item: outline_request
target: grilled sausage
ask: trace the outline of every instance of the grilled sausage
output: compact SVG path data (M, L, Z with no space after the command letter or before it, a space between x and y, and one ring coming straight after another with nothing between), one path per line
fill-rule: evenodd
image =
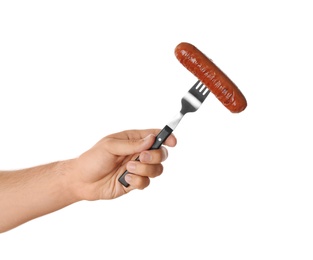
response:
M186 42L182 42L176 46L175 50L175 54L180 63L185 67L199 79L220 101L224 106L234 113L238 113L242 111L246 108L247 104L246 98L244 96L237 86L229 79L227 75L222 72L211 60L192 44Z

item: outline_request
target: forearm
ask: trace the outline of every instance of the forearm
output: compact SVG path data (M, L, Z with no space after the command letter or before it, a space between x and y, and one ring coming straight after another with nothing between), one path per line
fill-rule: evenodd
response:
M67 180L68 173L73 170L72 167L72 161L68 160L35 167L16 171L0 172L0 233L9 230L30 220L50 213L65 207L78 201L69 187L70 186Z

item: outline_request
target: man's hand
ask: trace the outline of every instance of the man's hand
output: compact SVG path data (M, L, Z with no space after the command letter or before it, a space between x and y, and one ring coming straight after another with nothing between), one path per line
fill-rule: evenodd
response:
M167 159L168 155L167 149L163 146L156 150L149 150L155 140L155 136L159 133L160 129L151 129L149 130L129 130L113 134L105 137L89 150L76 159L74 169L76 170L72 172L68 176L71 183L76 183L74 190L79 199L89 200L106 199L112 199L120 196L134 189L144 189L149 185L150 179L160 175L163 171L162 162ZM125 178L130 185L127 189L118 182L118 177L127 169L131 174L127 174ZM172 147L176 146L176 138L172 135L165 141L164 145ZM139 162L135 160L139 154Z
M152 129L148 130L129 130L107 136L101 140L90 149L77 158L66 160L14 171L0 171L0 233L9 230L30 220L50 213L82 200L90 200L111 199L116 198L134 189L143 189L149 185L149 179L160 175L163 171L162 163L168 156L167 150L163 145L160 149L152 150L148 150L154 142L155 136L161 131L157 129ZM126 189L118 180L119 176L127 169L131 174L126 175L126 181L131 185ZM171 147L176 146L176 138L171 134L164 144ZM138 155L140 160L135 161Z

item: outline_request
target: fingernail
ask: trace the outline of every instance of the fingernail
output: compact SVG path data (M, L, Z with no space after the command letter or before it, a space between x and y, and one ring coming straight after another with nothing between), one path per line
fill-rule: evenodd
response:
M142 162L149 162L153 159L152 158L151 154L147 152L143 152L142 154L141 152L140 159Z
M131 182L132 178L131 174L126 174L125 179L126 182L129 183Z
M127 167L128 171L133 172L135 171L136 167L136 163L132 161L130 161L129 163L128 161Z
M165 161L166 160L168 156L168 152L166 148L163 147L162 150L163 155L162 160L163 161Z

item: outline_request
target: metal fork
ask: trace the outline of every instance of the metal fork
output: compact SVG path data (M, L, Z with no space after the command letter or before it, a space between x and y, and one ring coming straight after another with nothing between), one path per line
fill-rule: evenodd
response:
M201 81L197 81L181 100L181 109L179 113L164 127L156 137L155 141L150 150L157 149L161 146L174 130L177 126L186 113L193 112L197 111L208 95L209 95L210 91ZM125 177L129 172L126 170L118 179L120 183L127 187L130 185L125 181ZM139 155L136 159L138 161L139 159Z

